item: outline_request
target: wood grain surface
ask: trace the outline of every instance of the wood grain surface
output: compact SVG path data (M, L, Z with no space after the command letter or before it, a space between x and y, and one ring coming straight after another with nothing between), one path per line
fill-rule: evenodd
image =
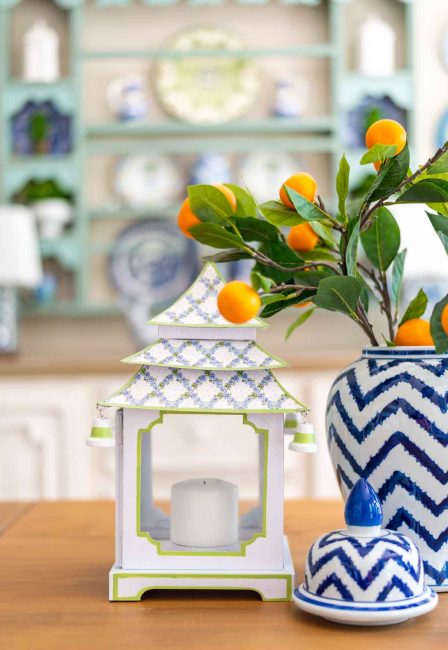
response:
M111 502L55 502L24 506L7 504L0 506L0 522L7 522L0 537L1 577L0 604L0 649L5 650L113 650L145 648L157 650L378 650L441 650L448 647L448 594L441 594L439 605L433 612L416 620L389 627L361 628L332 624L298 611L292 603L262 603L254 593L228 592L151 592L140 602L108 603L108 572L113 562L114 545L113 530L114 508ZM319 534L342 525L342 505L335 501L286 502L286 527L297 572L296 582L303 579L303 565L308 547Z

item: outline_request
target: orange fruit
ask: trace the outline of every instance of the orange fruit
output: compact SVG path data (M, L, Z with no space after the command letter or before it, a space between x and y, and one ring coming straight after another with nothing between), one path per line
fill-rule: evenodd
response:
M448 304L443 308L441 316L441 322L442 328L446 335L448 335Z
M251 286L244 282L240 281L231 281L222 288L218 295L217 301L219 311L224 318L233 323L244 323L256 316L261 304L260 298L256 291Z
M430 331L430 323L426 320L417 318L415 319L411 319L399 326L395 339L395 344L399 346L433 346L434 344Z
M375 144L392 145L396 145L396 150L394 155L398 155L406 145L407 137L406 131L402 125L395 120L387 119L383 119L375 122L368 128L365 138L366 145L368 149L372 148ZM380 161L374 162L375 170L379 171L381 165Z
M183 202L178 215L178 225L181 230L186 237L193 239L193 235L189 232L189 228L201 223L199 219L192 211L190 207L190 203L188 198Z
M178 226L186 237L193 239L192 235L189 231L190 228L200 223L201 223L200 219L192 212L188 198L183 202L178 215ZM227 199L231 207L233 212L235 212L237 205L237 201L234 193L224 185L220 184L216 184L215 187L221 191Z
M295 251L300 252L310 251L315 248L319 240L319 238L309 224L306 222L291 228L288 234L287 241L288 245Z
M298 172L284 182L279 192L279 196L282 203L289 208L294 209L294 206L286 192L285 186L296 191L310 201L314 202L316 197L317 189L317 184L314 178L309 174L305 172Z

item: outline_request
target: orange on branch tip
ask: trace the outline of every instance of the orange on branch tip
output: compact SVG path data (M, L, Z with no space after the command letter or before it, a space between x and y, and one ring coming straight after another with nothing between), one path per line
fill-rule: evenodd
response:
M197 224L201 223L200 219L195 215L191 209L189 200L187 197L183 202L178 214L178 226L186 237L194 239L193 235L188 230ZM234 193L224 185L220 184L213 185L222 192L228 201L233 212L235 212L237 205L237 200Z
M310 225L310 224L306 222L292 227L290 230L287 237L287 243L292 249L298 252L304 252L313 250L316 246L319 240L318 237Z
M261 302L260 297L254 289L247 283L240 281L231 281L224 286L219 293L217 300L219 312L227 320L233 323L239 324L247 322L257 315Z
M297 192L310 201L314 202L316 197L317 189L317 182L311 175L305 172L300 172L295 174L285 181L279 191L279 197L282 203L289 208L294 209L294 206L289 197L285 189L285 186Z
M395 338L395 344L399 346L433 346L434 344L430 331L430 323L426 320L417 318L415 319L411 319L399 326Z
M396 150L394 156L399 154L404 148L406 144L407 138L406 130L404 128L399 122L389 119L383 119L375 122L368 128L365 138L366 145L368 149L372 148L375 144L390 145L396 145ZM378 161L374 163L375 170L379 171L382 162Z

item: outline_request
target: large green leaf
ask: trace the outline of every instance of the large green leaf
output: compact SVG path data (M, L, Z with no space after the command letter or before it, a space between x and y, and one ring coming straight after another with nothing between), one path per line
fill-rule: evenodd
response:
M196 216L203 222L210 222L218 224L224 224L230 221L233 216L232 208L229 202L222 192L216 187L209 185L192 185L187 188L191 209Z
M431 176L448 172L448 151L445 151L438 160L431 166L429 168L426 173Z
M448 202L448 181L437 178L428 178L414 184L406 190L396 199L396 203L443 203Z
M312 308L306 311L305 311L295 320L293 322L287 329L285 337L286 341L298 327L305 323L315 310L315 308Z
M356 318L355 312L360 298L362 284L356 279L351 277L335 276L324 279L320 283L316 295L313 300L316 306L327 310L345 313Z
M235 224L241 235L245 241L254 241L263 242L278 241L279 237L279 232L275 226L261 219L252 217L237 217L235 220Z
M303 196L291 188L285 185L285 189L299 216L305 221L331 221L331 217L317 206L316 204L311 202Z
M347 246L345 252L345 259L348 276L356 276L359 238L360 234L360 225L359 218L357 218L352 220L353 225Z
M243 259L249 259L252 257L251 253L245 250L236 248L234 249L224 250L224 251L211 255L204 256L202 260L207 261L218 263L230 262L237 261Z
M319 238L324 244L330 248L334 248L336 244L334 239L330 228L321 222L315 221L309 224L313 231L317 234Z
M216 248L238 248L245 249L246 247L244 240L217 224L213 223L200 223L189 229L195 240L203 244Z
M267 221L275 226L293 226L304 222L304 220L294 211L285 207L280 201L269 201L260 205L259 208L262 214Z
M391 287L391 296L396 310L398 310L400 303L405 261L407 253L407 249L403 249L400 253L397 254L394 260L392 268Z
M260 251L270 259L286 268L293 268L303 265L303 260L290 248L284 242L265 242L260 246ZM276 283L289 282L293 277L294 273L287 271L275 269L258 261L254 269L265 276L273 279Z
M336 178L336 188L338 199L338 208L339 212L345 221L347 219L346 202L349 190L349 183L350 167L345 155L345 153L340 160L339 167Z
M408 145L406 144L402 151L396 156L386 161L382 166L374 182L371 186L365 198L365 202L372 202L393 194L399 185L408 175L409 165L410 159Z
M316 248L310 251L301 251L300 256L306 261L316 262L319 261L324 261L337 262L334 253L324 248L317 246Z
M398 251L400 246L400 229L395 219L389 210L383 207L378 209L375 215L372 225L366 230L361 233L361 241L367 257L372 264L383 272L389 267Z
M387 145L378 143L371 147L362 157L359 164L364 165L374 163L379 161L383 162L388 159L393 157L395 155L397 147L396 145Z
M294 283L301 285L305 285L311 288L317 288L319 284L324 278L329 277L336 275L336 273L329 269L325 267L318 270L313 268L307 271L302 271L294 273Z
M448 352L448 335L443 329L441 321L443 311L448 304L448 293L444 298L435 305L433 311L430 321L430 329L437 353L444 353Z
M229 183L225 183L225 186L229 188L234 194L236 198L237 202L237 207L235 212L235 216L240 217L256 217L257 213L257 206L255 200L251 194L245 189L233 184Z
M399 324L401 325L406 322L413 319L420 318L425 312L427 307L428 299L426 294L421 288L416 296L409 304Z

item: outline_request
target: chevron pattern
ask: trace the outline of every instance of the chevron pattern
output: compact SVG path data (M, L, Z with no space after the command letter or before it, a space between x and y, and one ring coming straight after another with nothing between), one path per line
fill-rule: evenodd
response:
M355 538L348 535L343 531L335 531L319 538L311 548L307 558L305 573L305 586L308 591L319 596L353 602L391 602L421 595L425 589L423 566L416 546L399 533L387 532L383 537L365 538Z
M448 357L438 357L425 351L423 359L400 358L400 350L381 350L381 359L363 358L350 366L336 379L329 396L327 411L327 427L330 452L345 497L359 477L367 479L377 492L383 506L385 527L408 534L417 544L422 555L428 584L448 589Z

